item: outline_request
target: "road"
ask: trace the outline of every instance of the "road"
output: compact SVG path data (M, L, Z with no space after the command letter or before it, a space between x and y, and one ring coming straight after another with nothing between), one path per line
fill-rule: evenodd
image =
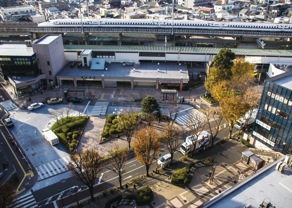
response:
M10 110L11 117L15 125L11 132L36 170L34 175L38 175L37 182L31 190L22 196L20 206L27 206L32 207L39 203L43 205L46 204L51 207L53 203L69 204L88 195L87 191L80 191L77 195L73 195L70 191L71 187L76 185L80 187L84 187L76 177L68 170L67 165L69 161L69 156L65 149L60 145L54 146L49 145L43 137L41 131L54 123L58 114L61 115L69 109L72 115L76 114L85 113L89 111L99 115L118 111L118 109L127 109L129 104L125 103L120 104L118 103L112 104L108 109L104 106L110 103L100 102L93 103L83 102L85 103L74 105L63 104L53 105L45 105L45 107L32 111L22 110L13 106ZM95 189L95 193L103 190L118 185L117 174L109 170L104 170L97 182ZM124 175L124 182L141 175L145 175L145 167L133 159L127 162L126 171ZM179 109L181 111L178 116L179 120L187 114L194 115L199 111L190 108L186 105L182 105ZM174 157L177 161L181 154L177 153ZM139 110L139 105L135 105L135 109ZM161 154L166 154L166 150L162 150ZM12 106L9 102L5 106ZM157 167L154 164L152 168ZM64 197L71 194L72 196Z
M47 205L44 207L53 207L54 203L59 205L64 206L74 203L84 198L89 198L89 193L86 187L74 176L68 179L63 180L51 186L45 188L47 192L48 190L50 194L46 194L42 189L33 193L38 202L39 200L41 205ZM112 188L119 185L118 181L118 177L116 173L108 169L102 170L101 177L96 181L96 185L94 189L94 193L97 194L103 192L104 190ZM125 171L123 175L123 184L130 180L139 176L144 175L146 170L144 166L133 158L126 162ZM212 149L207 153L201 152L195 155L195 158L201 159L211 155ZM78 187L83 187L81 191L74 194L70 192L69 188L76 185L80 186ZM228 134L227 130L221 132L215 140L217 142ZM174 163L175 161L179 162L181 157L183 156L180 152L176 152L174 156ZM149 169L151 173L156 167L156 160ZM161 149L161 155L167 154L169 152L165 149ZM66 188L66 190L60 193L60 187Z

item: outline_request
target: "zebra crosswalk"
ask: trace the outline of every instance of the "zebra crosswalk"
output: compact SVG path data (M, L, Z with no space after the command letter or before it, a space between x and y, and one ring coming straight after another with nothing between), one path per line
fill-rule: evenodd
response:
M27 192L26 194L16 198L13 202L12 206L10 207L13 208L35 208L39 207L31 191Z
M94 106L93 107L88 109L87 112L88 115L93 116L97 116L106 115L107 110L108 108L109 102L96 102Z
M188 109L184 111L179 112L177 117L175 121L175 122L184 127L189 127L187 126L193 125L201 121L204 121L205 119L205 117L203 113L193 108L192 109Z
M68 167L67 166L70 161L70 156L65 156L67 157L63 157L50 162L36 167L36 168L38 175L38 181L57 175L64 172L68 171Z
M9 111L14 109L18 106L10 100L7 100L0 103L1 107L2 106L8 111Z

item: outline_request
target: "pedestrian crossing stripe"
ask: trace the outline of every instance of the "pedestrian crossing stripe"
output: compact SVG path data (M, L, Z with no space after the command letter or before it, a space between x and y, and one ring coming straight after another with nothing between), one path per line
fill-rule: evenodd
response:
M87 114L91 116L95 116L106 115L107 110L108 108L109 102L96 102L94 106L92 108Z
M195 123L197 121L204 120L205 118L205 117L202 113L197 110L193 109L191 109L186 112L185 113L184 115L180 115L176 118L175 122L183 126L186 126L190 125L190 122Z
M14 208L35 208L39 207L31 191L30 191L25 194L25 195L18 197L13 201L13 205L9 207Z
M6 100L6 101L0 103L0 105L8 111L9 111L14 109L18 106L10 100Z
M38 175L38 181L41 180L54 176L67 171L69 170L67 166L69 164L70 160L70 156L65 156L67 157L60 158L42 165L36 167L36 168Z

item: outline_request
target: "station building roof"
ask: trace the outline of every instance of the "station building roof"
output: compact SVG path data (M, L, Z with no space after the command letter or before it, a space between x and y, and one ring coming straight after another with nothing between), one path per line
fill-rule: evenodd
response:
M123 52L121 51L130 52L137 52L142 51L155 52L178 53L204 54L215 55L223 48L196 47L175 47L153 46L136 46L124 45L120 46L116 45L64 45L65 51L91 49L95 51L112 51ZM285 57L292 57L292 50L280 50L258 49L248 49L234 48L230 48L236 55L251 56L262 56Z
M120 78L125 80L136 79L145 79L154 80L158 79L159 82L164 83L168 83L172 80L182 80L188 83L189 77L186 65L182 64L182 65L170 63L162 63L158 66L153 63L141 63L138 67L137 65L129 66L125 66L121 63L111 63L103 70L92 70L88 68L80 67L77 66L72 68L70 64L65 66L58 74L57 76L62 77L71 77L98 78L103 77L106 79L113 79Z

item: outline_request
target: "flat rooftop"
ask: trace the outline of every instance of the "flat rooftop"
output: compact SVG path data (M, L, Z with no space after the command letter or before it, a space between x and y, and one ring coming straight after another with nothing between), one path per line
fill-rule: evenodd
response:
M57 76L64 77L101 77L114 79L115 78L120 78L129 79L133 78L142 79L158 79L161 81L166 80L164 81L171 80L178 80L183 79L184 81L188 81L189 77L186 65L182 64L180 65L177 63L160 63L159 65L156 63L142 63L139 65L125 66L121 63L113 63L106 65L106 69L101 71L99 70L91 70L88 68L80 67L79 69L77 66L73 67L70 67L70 64L66 65L58 74Z
M59 35L47 35L43 37L35 42L33 43L36 44L49 44L53 41L59 37Z
M265 200L269 201L272 205L278 208L283 207L291 207L292 201L292 168L288 167L283 174L275 170L276 164L285 158L282 158L269 166L259 171L255 174L249 178L242 182L236 186L228 190L217 197L211 200L202 207L220 208L225 207L244 207L248 205L252 207L259 207L261 203Z
M65 51L74 51L79 50L81 51L85 49L90 49L94 51L104 51L125 52L123 51L132 52L146 51L149 52L164 52L168 53L170 52L177 53L181 53L204 54L209 54L216 55L222 48L195 47L182 47L176 46L172 47L154 46L134 46L124 45L120 46L116 45L64 45ZM280 56L292 57L292 50L280 50L258 49L248 49L232 48L232 50L236 55L255 56L263 56L282 57Z
M25 44L0 44L0 57L11 56L15 57L16 56L21 56L25 57L27 56L31 56L35 53L34 52L32 47L27 47L27 45Z
M270 80L278 85L288 89L292 90L292 71L289 71L274 77L271 79Z

